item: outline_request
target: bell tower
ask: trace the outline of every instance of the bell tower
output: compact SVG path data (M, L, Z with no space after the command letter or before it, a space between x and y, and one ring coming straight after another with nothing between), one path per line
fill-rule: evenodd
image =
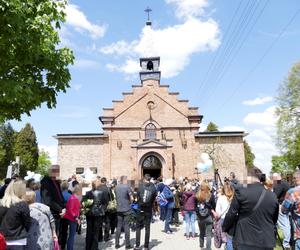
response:
M141 65L140 77L141 81L147 80L149 79L156 80L160 81L161 73L159 70L160 62L160 57L149 57L145 58L140 58L140 67Z
M148 80L150 79L160 81L161 73L159 70L160 62L160 57L153 57L154 50L153 47L152 27L152 23L150 19L150 13L152 10L148 7L144 10L147 14L147 16L146 27L148 35L148 42L145 54L146 54L144 57L140 58L140 68L141 66L140 77L141 81Z

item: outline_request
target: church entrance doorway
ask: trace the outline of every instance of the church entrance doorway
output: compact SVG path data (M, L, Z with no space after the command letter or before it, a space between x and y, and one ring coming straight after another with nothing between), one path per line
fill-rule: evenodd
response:
M142 163L142 175L148 174L152 177L156 179L160 176L161 176L162 164L159 158L153 155L150 155L146 157Z

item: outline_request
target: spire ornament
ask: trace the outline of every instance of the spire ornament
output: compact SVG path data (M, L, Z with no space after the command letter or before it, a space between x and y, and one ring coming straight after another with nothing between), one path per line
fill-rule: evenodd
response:
M149 7L148 7L144 10L147 14L147 18L146 25L151 26L152 24L151 20L150 19L150 12L152 12L152 9Z

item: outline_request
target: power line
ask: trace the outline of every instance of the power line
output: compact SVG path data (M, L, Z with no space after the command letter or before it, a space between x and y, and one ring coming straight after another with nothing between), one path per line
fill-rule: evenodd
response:
M233 57L230 58L226 66L224 66L221 72L217 77L215 83L215 88L211 90L211 91L207 98L206 99L206 103L209 102L210 98L212 97L216 90L218 85L222 82L221 81L225 75L226 75L227 71L240 51L243 46L245 42L248 38L256 24L262 15L266 7L269 2L269 0L267 0L264 5L263 7L252 24L248 32L244 37L244 38L240 44L239 44L237 49L234 54Z
M197 97L200 91L203 86L203 85L207 79L207 76L208 78L210 72L212 69L217 58L218 57L221 50L222 49L218 49L210 64L210 65L202 81L199 86L197 92L196 90L196 95ZM241 0L238 5L231 19L229 26L228 26L224 36L224 41L225 41L228 35L234 20L242 4L242 0ZM222 47L223 43L221 46Z
M226 66L227 65L226 63L233 53L236 46L237 46L247 30L248 25L251 23L253 16L255 16L255 13L259 5L259 1L255 1L255 2L252 0L248 1L241 14L238 20L236 25L231 32L231 36L225 43L224 49L223 50L219 49L220 52L221 50L221 55L219 56L219 60L213 60L217 62L213 64L213 70L210 70L210 78L206 77L206 79L204 80L210 79L212 80L208 83L214 83ZM205 84L201 85L204 86Z
M246 82L256 70L270 52L275 45L285 32L290 25L295 19L300 12L300 10L299 8L287 23L277 35L272 42L252 68L246 75L239 83L232 93L220 106L218 110L222 109L232 98L238 91Z

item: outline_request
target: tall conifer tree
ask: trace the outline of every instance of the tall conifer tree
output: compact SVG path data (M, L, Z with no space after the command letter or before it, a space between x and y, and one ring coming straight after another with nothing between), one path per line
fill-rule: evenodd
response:
M15 148L15 155L20 157L21 162L20 171L21 176L24 176L28 170L33 171L37 170L39 153L36 135L34 130L32 126L31 126L28 122L23 129L19 132L16 139Z
M14 154L15 132L10 123L6 124L1 124L0 127L0 179L4 178L6 175L8 165L9 167L10 162L14 160L15 158Z

